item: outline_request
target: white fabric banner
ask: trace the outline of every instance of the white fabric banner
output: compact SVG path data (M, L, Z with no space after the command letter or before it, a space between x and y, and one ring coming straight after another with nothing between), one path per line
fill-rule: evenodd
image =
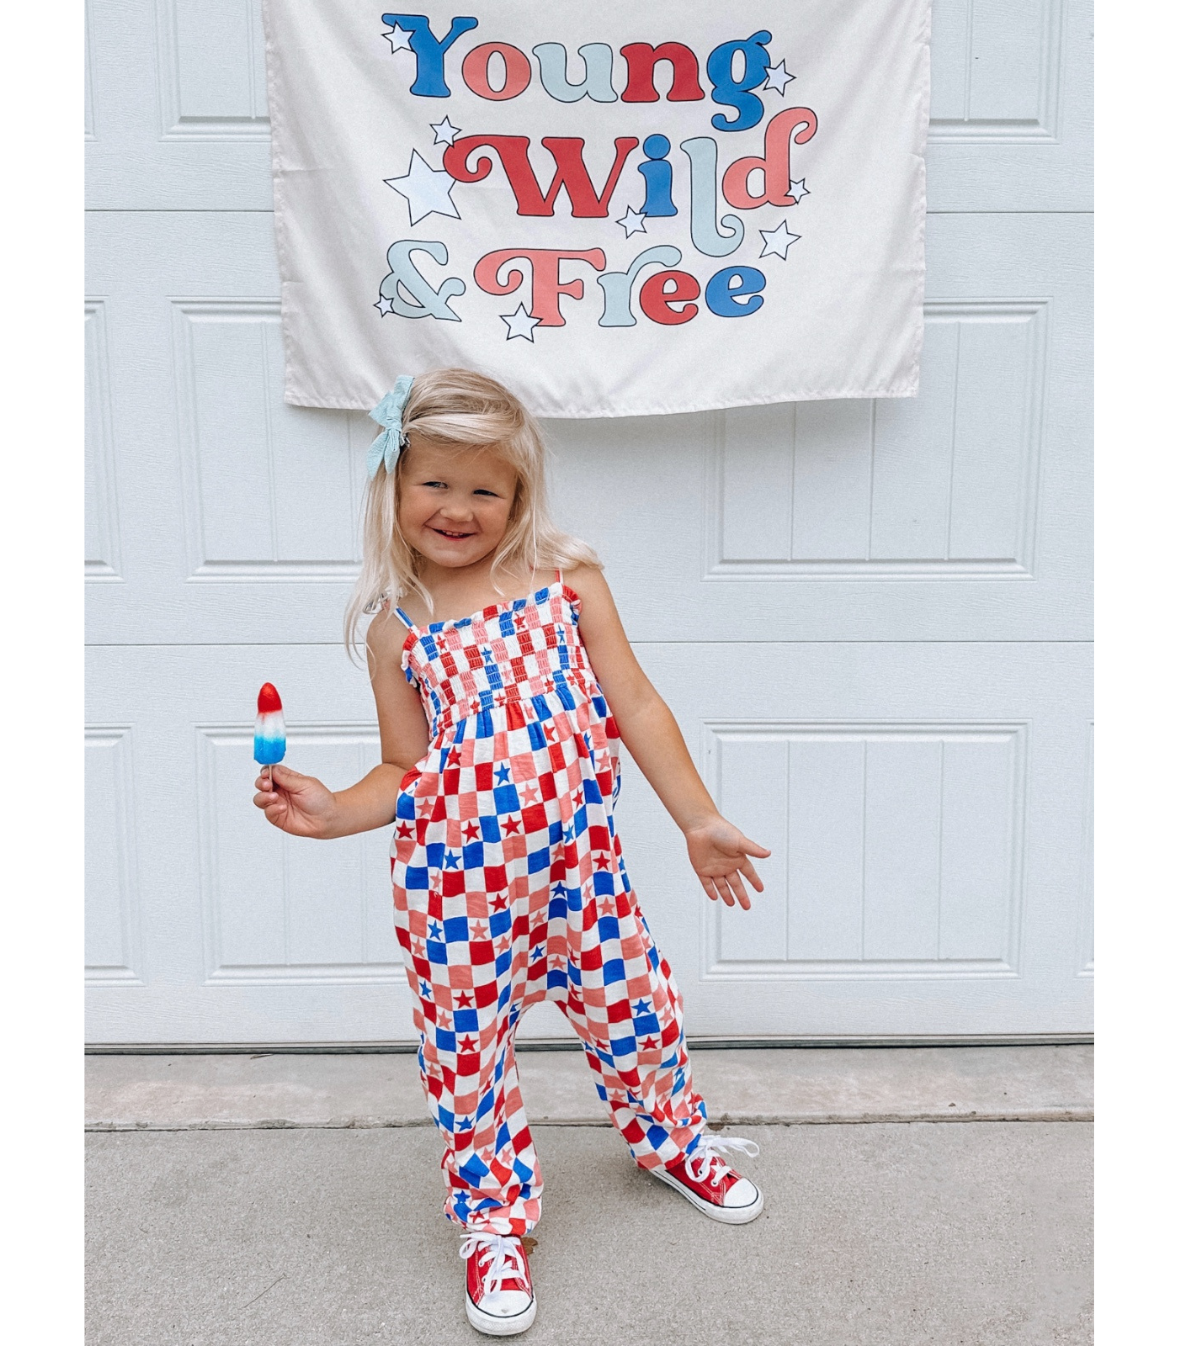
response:
M922 325L929 0L679 0L658 8L623 0L480 0L404 13L388 0L264 0L288 402L300 405L368 410L401 375L452 364L499 377L540 415L559 417L638 415L795 400L912 395L916 392Z

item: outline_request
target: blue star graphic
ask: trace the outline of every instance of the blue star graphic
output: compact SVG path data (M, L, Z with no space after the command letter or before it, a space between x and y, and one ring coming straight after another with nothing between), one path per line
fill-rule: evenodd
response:
M455 853L447 851L444 858L445 868L457 869L459 864L459 856Z
M420 994L423 999L429 999L432 994L431 988L428 983L422 983L421 985Z
M651 1006L644 1000L640 1000L635 1007L636 1011L640 1014L646 1014L651 1012Z
M441 927L436 922L432 922L429 927L429 938L433 940L437 940L442 938L443 932Z
M501 766L496 772L498 784L507 784L510 780L510 770L505 766Z
M564 841L571 844L575 837L574 829L570 826L564 830Z

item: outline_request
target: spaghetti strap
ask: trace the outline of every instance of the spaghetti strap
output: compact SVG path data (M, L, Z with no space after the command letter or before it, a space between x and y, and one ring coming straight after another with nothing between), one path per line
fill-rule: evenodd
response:
M563 586L563 576L560 568L556 568L556 587L559 588Z
M414 630L414 624L405 612L399 606L394 608L395 613L409 630Z

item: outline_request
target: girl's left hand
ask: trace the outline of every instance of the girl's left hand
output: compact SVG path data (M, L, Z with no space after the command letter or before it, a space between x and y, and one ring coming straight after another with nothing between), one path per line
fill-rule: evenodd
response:
M736 827L717 814L711 819L685 832L689 859L709 898L721 900L730 907L737 903L747 911L750 907L750 900L742 880L742 874L757 892L763 892L764 886L749 857L768 858L772 853L743 835Z

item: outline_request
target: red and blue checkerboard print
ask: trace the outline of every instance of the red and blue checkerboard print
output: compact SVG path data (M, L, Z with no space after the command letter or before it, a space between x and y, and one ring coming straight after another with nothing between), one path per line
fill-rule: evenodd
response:
M428 754L404 779L397 803L392 868L396 927L413 992L422 1077L433 1119L445 1137L446 1214L466 1228L520 1236L540 1218L541 1176L520 1093L514 1055L514 1033L524 1009L545 998L557 1002L580 1037L613 1121L643 1168L673 1162L691 1149L706 1123L705 1106L693 1087L678 994L668 964L660 958L629 883L612 813L620 783L617 730L577 632L580 600L560 583L468 618L417 628L398 610L408 629L401 664L422 695L433 728Z

